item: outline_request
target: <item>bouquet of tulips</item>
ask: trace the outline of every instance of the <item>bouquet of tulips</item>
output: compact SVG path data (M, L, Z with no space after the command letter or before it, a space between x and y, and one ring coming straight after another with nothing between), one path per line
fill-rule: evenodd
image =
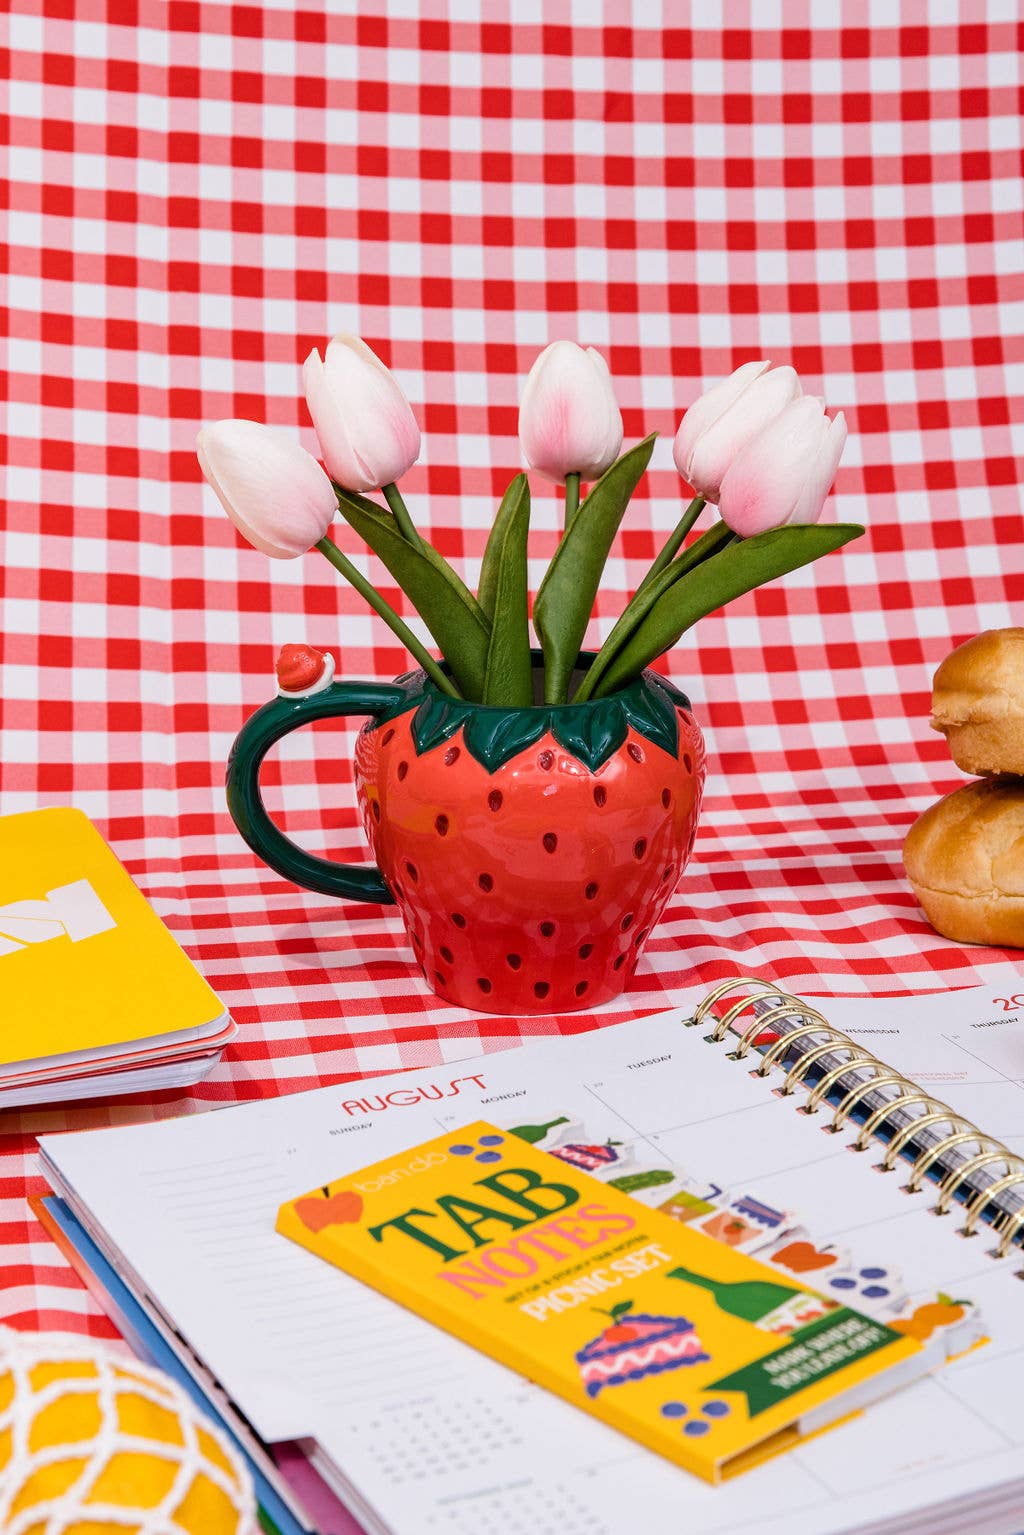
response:
M543 660L543 702L557 705L605 696L627 684L701 618L733 599L844 545L863 531L857 524L817 524L847 437L842 413L829 420L820 399L804 395L793 368L751 361L701 395L686 411L674 443L675 464L694 495L589 667L581 661L581 649L607 558L631 498L652 454L654 434L622 453L623 425L606 362L596 350L557 340L538 356L525 385L519 415L520 444L530 469L565 489L564 531L531 607ZM527 570L530 491L525 473L516 474L502 499L486 544L476 595L418 530L396 483L420 454L420 429L398 382L363 341L343 334L307 358L303 370L306 398L327 471L295 441L267 426L236 419L204 427L197 438L200 467L238 529L252 545L273 557L287 560L316 547L370 604L445 694L485 704L518 708L539 701L535 688ZM383 563L433 636L442 658L440 664L328 534L339 512ZM698 538L685 542L708 502L720 515ZM379 489L385 505L365 496Z

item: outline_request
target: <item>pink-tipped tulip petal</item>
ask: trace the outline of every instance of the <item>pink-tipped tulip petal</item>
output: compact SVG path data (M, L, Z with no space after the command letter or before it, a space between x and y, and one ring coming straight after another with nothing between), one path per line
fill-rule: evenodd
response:
M766 360L744 363L726 378L713 385L703 393L689 406L679 426L673 446L673 457L680 475L689 481L689 472L692 456L698 440L734 403L748 386L770 369L771 363Z
M585 350L569 340L551 343L537 358L526 381L520 405L519 433L522 449L529 466L554 483L563 483L569 473L577 473L586 481L598 479L616 459L622 446L623 427L607 364L592 347Z
M831 482L845 438L845 422L835 430L824 413L822 400L807 396L792 403L741 450L722 481L719 510L725 524L744 538L796 521L815 522L820 514L825 493ZM807 498L802 500L807 486L813 487ZM826 469L829 477L822 487L821 481Z
M733 531L745 537L785 524L797 503L811 464L816 458L828 427L820 400L805 397L790 406L756 436L736 458L723 479L719 507L722 518Z
M785 366L762 373L749 383L726 410L698 437L690 456L686 480L710 502L718 503L722 480L730 465L746 445L801 394L799 379L791 367Z
M844 415L840 411L828 425L827 433L811 468L799 498L788 520L792 524L810 524L819 520L824 504L836 475L838 466L847 438L847 429Z
M272 558L289 559L301 556L324 537L336 513L338 504L331 483L316 460L291 438L276 430L255 422L237 419L223 421L204 427L197 436L197 454L203 475L216 493L233 524L249 543Z
M303 379L307 402L328 471L337 483L354 492L362 492L395 482L416 461L420 450L420 432L408 401L391 373L360 338L339 334L328 345L323 360L314 348L303 365Z

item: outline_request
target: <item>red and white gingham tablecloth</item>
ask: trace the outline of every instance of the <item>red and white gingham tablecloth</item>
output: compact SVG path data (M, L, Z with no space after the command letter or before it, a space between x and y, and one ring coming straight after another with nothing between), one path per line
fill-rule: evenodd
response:
M1021 26L1014 0L633 0L563 6L535 0L335 0L322 7L149 0L13 0L5 15L7 463L0 572L0 811L74 802L90 814L234 1013L241 1034L216 1073L190 1096L5 1115L0 1178L0 1317L19 1324L110 1330L29 1213L36 1133L250 1099L501 1048L520 1037L588 1027L662 1008L693 985L750 970L817 993L926 990L979 980L1007 955L943 942L926 925L901 874L900 843L915 813L961 779L927 722L931 673L951 646L983 628L1024 621L1024 528L1020 492L1022 339ZM668 659L707 731L711 774L695 856L623 1002L595 1018L497 1019L442 1006L423 985L394 908L340 904L294 889L251 858L225 812L222 766L241 720L270 694L277 647L298 640L334 650L342 676L388 678L408 667L404 653L319 557L272 563L241 543L200 479L192 446L200 422L235 415L281 424L315 447L298 384L301 358L338 329L361 333L397 371L424 426L424 457L404 483L417 520L472 582L497 498L518 465L518 391L536 352L554 337L576 337L608 357L630 441L655 428L663 435L610 564L592 635L605 632L681 509L670 443L681 412L703 385L753 356L791 362L852 428L833 514L870 523L866 539L703 622ZM293 737L279 755L272 798L306 845L362 858L351 788L350 729L339 725ZM532 586L555 546L560 510L553 490L535 483ZM380 565L363 564L393 602L402 600Z

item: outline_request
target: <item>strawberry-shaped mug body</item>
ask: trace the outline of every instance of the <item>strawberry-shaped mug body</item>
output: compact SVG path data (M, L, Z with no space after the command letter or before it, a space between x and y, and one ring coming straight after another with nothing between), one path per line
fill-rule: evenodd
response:
M420 671L389 685L336 682L327 667L322 684L291 695L285 689L242 728L228 765L228 806L245 840L277 871L307 887L350 898L397 902L425 981L444 1000L476 1010L519 1015L593 1008L623 991L691 853L698 818L704 774L704 742L684 694L650 671L613 696L576 705L505 709L445 697ZM377 868L349 867L314 857L291 844L268 818L259 795L258 772L264 754L283 734L313 719L358 712L370 716L357 737L354 768L358 803Z

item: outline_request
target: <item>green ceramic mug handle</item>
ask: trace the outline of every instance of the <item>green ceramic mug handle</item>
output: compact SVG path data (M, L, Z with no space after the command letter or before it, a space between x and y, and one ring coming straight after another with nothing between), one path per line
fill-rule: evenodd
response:
M380 718L404 700L403 691L393 686L364 682L339 681L305 698L279 696L261 707L243 726L233 745L227 764L227 800L230 814L245 841L261 859L282 876L310 890L347 899L393 904L395 900L376 866L345 865L315 856L300 848L280 831L267 812L260 792L259 775L263 759L272 746L290 732L318 719L359 715Z

